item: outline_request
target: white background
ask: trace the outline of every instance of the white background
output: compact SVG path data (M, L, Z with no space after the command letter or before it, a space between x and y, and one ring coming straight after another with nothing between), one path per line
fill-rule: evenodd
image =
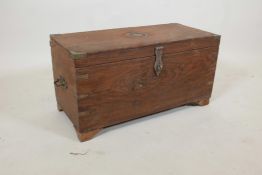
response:
M196 0L81 0L70 1L66 0L0 0L0 175L18 174L23 175L65 175L69 174L102 175L114 174L141 175L177 174L182 175L194 174L205 175L262 175L262 0ZM165 23L176 22L205 30L222 35L218 64L213 93L210 105L203 107L183 107L147 117L106 129L92 140L82 143L78 141L71 123L62 112L57 112L53 86L49 40L49 34L144 25ZM79 152L85 155L74 155Z

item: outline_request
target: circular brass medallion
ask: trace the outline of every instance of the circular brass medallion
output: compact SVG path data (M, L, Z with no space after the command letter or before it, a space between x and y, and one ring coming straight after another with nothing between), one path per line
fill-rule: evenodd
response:
M126 33L126 36L134 38L146 37L149 35L147 33L133 32L130 32Z

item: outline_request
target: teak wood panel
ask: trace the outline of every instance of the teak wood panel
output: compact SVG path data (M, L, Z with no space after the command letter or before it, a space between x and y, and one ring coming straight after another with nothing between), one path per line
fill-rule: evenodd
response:
M161 111L181 105L192 102L199 99L208 99L211 94L217 58L218 47L209 47L211 48L200 49L171 54L164 54L163 59L164 67L159 77L156 76L153 68L155 57L148 57L133 59L105 64L96 65L84 68L76 68L77 79L76 83L77 89L80 130L82 132L89 130L100 128L147 115L152 113Z
M132 48L109 51L86 55L86 57L82 59L76 59L74 60L75 64L75 67L79 68L97 64L114 62L124 60L136 58L140 58L144 57L153 56L154 50L157 45L148 45L148 46ZM178 42L166 43L159 44L165 48L165 54L169 54L173 53L186 51L194 49L200 49L210 47L218 47L219 45L220 40L220 36L210 36L212 37L207 37L199 38L184 40Z
M70 59L70 56L66 50L54 41L51 41L52 65L53 63L53 73L54 81L62 75L65 79L67 83L67 89L64 89L60 87L55 87L56 96L57 104L67 115L77 129L79 125L78 122L78 109L77 105L76 88L76 79L74 63L72 59Z
M147 26L129 27L125 28L111 29L92 31L62 34L57 34L51 35L51 38L55 40L63 46L64 48L73 53L88 55L110 51L115 51L128 49L133 48L142 48L146 46L168 43L174 43L176 42L194 40L200 38L217 37L218 35L176 23L171 23L167 24L163 24ZM186 50L190 50L189 48Z

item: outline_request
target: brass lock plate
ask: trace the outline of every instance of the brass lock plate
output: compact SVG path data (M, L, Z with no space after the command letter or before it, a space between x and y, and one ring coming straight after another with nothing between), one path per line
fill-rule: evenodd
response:
M155 46L155 60L154 69L157 76L159 76L163 68L163 60L162 62L163 48L165 47L161 46L157 46L156 48Z

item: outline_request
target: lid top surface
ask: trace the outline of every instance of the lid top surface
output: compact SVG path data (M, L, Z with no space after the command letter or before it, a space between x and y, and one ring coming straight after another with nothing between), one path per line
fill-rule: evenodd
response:
M218 35L211 33L179 24L175 23L171 23L169 24L164 24L147 26L123 28L102 30L82 32L62 34L56 34L49 36L54 40L70 52L75 53L87 54L123 49L140 47L164 43L168 43L191 39L207 37L216 36Z

